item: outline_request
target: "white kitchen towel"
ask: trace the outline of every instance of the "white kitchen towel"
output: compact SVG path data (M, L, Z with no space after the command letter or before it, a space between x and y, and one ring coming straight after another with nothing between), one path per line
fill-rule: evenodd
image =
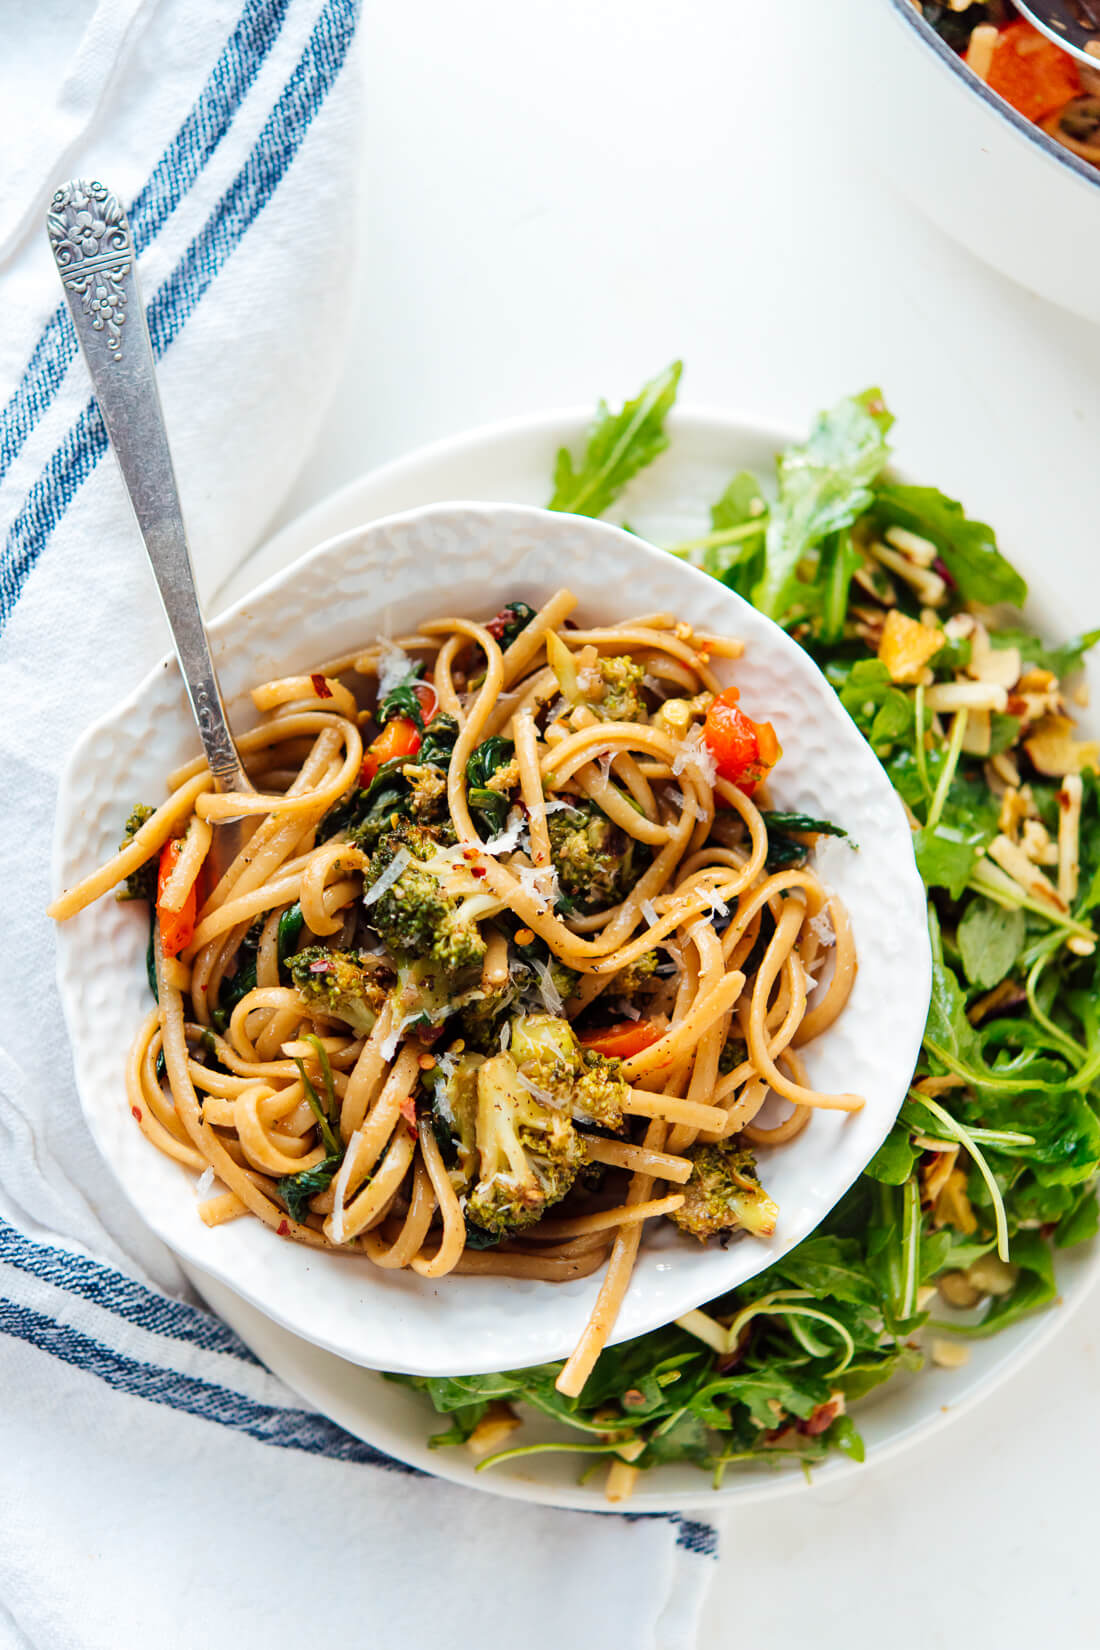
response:
M57 779L73 740L165 651L165 625L63 303L42 225L52 188L69 176L102 177L128 208L200 586L208 595L263 529L308 451L337 368L360 240L361 93L356 0L62 0L25 10L27 25L5 43L5 78L19 89L0 116L0 545L0 866L3 872L0 1024L0 1648L257 1647L304 1637L429 1647L520 1632L528 1645L691 1647L716 1541L709 1525L689 1519L600 1517L525 1507L433 1482L381 1456L304 1406L192 1297L172 1256L128 1210L81 1120L54 979L53 934L45 916Z

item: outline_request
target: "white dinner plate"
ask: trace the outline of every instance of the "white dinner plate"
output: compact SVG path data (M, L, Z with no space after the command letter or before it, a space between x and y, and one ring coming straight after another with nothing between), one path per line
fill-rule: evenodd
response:
M331 1355L280 1328L224 1286L188 1267L195 1286L266 1364L303 1398L354 1435L403 1460L453 1481L512 1498L592 1511L609 1510L598 1483L580 1487L571 1459L544 1453L478 1473L464 1448L428 1450L427 1438L447 1425L418 1394ZM219 609L323 539L388 513L463 494L507 501L545 503L555 450L579 439L591 414L588 409L568 409L484 427L422 448L347 485L284 527L228 578L217 595ZM1061 1303L990 1338L970 1343L970 1362L956 1370L928 1367L915 1375L899 1375L852 1408L868 1450L863 1467L838 1456L813 1471L813 1484L822 1486L876 1467L959 1417L993 1391L1052 1338L1084 1300L1100 1274L1100 1246L1088 1243L1056 1257ZM615 514L656 542L675 543L708 528L707 501L718 497L733 472L744 465L766 472L792 434L714 409L684 408L671 415L669 450L633 484ZM802 1469L756 1467L728 1472L718 1493L699 1469L684 1464L660 1466L643 1477L629 1507L638 1512L718 1508L808 1491ZM1044 581L1030 608L1053 637L1096 620L1096 612L1080 610L1080 592L1097 589L1088 543L1063 545L1058 560L1040 562L1045 547L1014 542L1010 516L995 521L1003 547L1025 574ZM537 1422L528 1424L523 1436L545 1436ZM1090 666L1093 691L1100 687L1100 671ZM935 473L915 478L935 484Z

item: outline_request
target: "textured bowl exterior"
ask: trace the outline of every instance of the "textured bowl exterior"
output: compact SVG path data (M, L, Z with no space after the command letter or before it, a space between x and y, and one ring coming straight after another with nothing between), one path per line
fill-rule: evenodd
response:
M356 529L316 549L224 614L210 628L223 689L237 729L256 721L246 690L264 678L297 670L442 612L487 613L512 596L536 602L563 583L577 591L582 618L600 623L659 608L746 641L745 657L721 673L738 682L748 713L773 720L785 753L772 788L778 804L837 820L858 847L829 842L818 871L849 907L860 960L859 977L844 1016L805 1053L812 1080L821 1087L856 1090L868 1101L858 1114L818 1113L796 1143L761 1157L762 1175L782 1211L774 1239L705 1250L667 1227L645 1244L613 1339L619 1341L648 1330L748 1279L808 1235L881 1145L904 1096L920 1046L931 978L924 900L904 813L880 766L811 661L785 634L711 579L609 524L516 506L460 503L427 507ZM362 1257L321 1254L281 1241L258 1222L245 1220L208 1230L197 1217L193 1178L150 1146L127 1113L123 1077L127 1046L150 1001L144 979L144 913L105 898L59 931L59 977L86 1121L130 1202L173 1249L295 1333L357 1364L431 1374L489 1371L563 1357L579 1335L599 1285L599 1276L562 1285L488 1278L430 1280L378 1270ZM174 661L166 659L117 710L88 731L72 755L61 788L56 843L56 886L69 886L112 852L132 799L160 796L166 772L195 753L196 739Z

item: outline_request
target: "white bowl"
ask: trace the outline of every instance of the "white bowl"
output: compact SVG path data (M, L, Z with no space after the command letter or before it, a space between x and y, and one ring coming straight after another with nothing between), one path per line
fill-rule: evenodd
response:
M858 17L844 22L845 51L852 54L852 86L858 86L860 122L884 172L932 220L979 257L1037 293L1092 320L1100 320L1100 171L1063 147L992 92L938 36L909 0L859 0Z
M410 512L343 535L308 554L212 625L216 660L236 727L256 720L246 694L250 685L347 650L383 629L401 631L440 611L491 612L510 596L537 600L565 582L578 592L585 616L604 622L639 610L672 609L691 622L745 638L747 652L734 671L750 714L772 718L785 751L772 788L777 802L843 823L859 851L832 842L823 873L850 911L861 968L850 1002L836 1025L805 1052L812 1080L823 1087L856 1090L868 1101L859 1114L818 1113L799 1140L762 1158L762 1176L782 1210L774 1239L705 1250L668 1227L646 1243L613 1338L636 1336L747 1280L810 1233L853 1181L887 1134L911 1078L923 1031L930 975L924 896L902 807L877 761L808 657L783 632L706 576L611 525L519 507L453 503ZM86 1118L100 1148L136 1209L181 1256L221 1280L285 1327L357 1364L430 1374L474 1373L563 1357L579 1336L599 1286L598 1276L561 1285L474 1277L432 1281L376 1269L364 1257L328 1255L283 1242L256 1220L209 1229L197 1218L193 1177L157 1152L131 1122L123 1096L124 1054L148 1000L144 976L145 925L141 913L107 898L59 931L59 979ZM124 704L86 733L69 761L59 799L55 881L67 887L110 854L131 801L160 794L165 773L194 753L196 740L174 663L165 660Z

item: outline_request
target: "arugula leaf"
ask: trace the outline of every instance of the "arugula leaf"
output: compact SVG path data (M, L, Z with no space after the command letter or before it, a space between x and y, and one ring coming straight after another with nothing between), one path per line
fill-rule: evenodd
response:
M895 1124L887 1138L866 1167L865 1173L877 1181L890 1185L900 1185L909 1179L919 1152L912 1142L909 1129L900 1124Z
M1062 644L1047 648L1039 638L1024 630L1013 628L1004 628L990 632L990 642L996 648L1018 647L1023 664L1050 671L1059 678L1068 676L1081 667L1085 656L1100 640L1100 629L1094 629L1079 635Z
M1001 754L1014 746L1020 735L1022 724L1020 718L1004 713L995 711L990 713L991 733L989 757Z
M710 510L712 531L701 543L701 555L697 565L746 598L760 575L769 512L757 477L747 470L736 475Z
M1095 1238L1100 1230L1100 1205L1095 1187L1088 1184L1072 1206L1059 1220L1053 1241L1056 1248L1065 1248Z
M547 508L596 517L601 516L638 472L655 460L669 445L663 424L675 401L683 365L677 360L645 385L637 397L625 403L619 413L614 415L602 400L587 435L583 456L577 463L565 446L558 451L554 474L554 489Z
M852 525L872 502L871 486L884 468L890 453L885 437L893 421L877 388L838 403L833 409L818 416L804 445L789 448L778 461L778 500L768 523L764 573L753 593L753 604L773 620L784 616L795 592L800 560L828 536Z
M856 547L850 530L830 535L822 552L819 571L820 603L820 637L823 643L839 642L843 635L852 578L863 564L863 556Z
M860 1245L856 1242L831 1235L814 1234L774 1265L759 1281L771 1288L778 1279L807 1290L816 1297L830 1297L834 1300L861 1306L873 1306L877 1298L861 1261Z
M981 1040L967 1018L965 1000L955 975L944 960L941 927L934 906L929 905L929 926L932 945L932 987L925 1035L926 1041L974 1068L984 1068Z
M977 896L969 902L956 932L956 937L966 977L972 985L988 990L1004 979L1013 967L1025 941L1027 924L1025 914L1019 909L1007 910Z
M914 850L918 869L926 886L945 888L953 899L959 899L966 888L975 862L982 847L981 836L968 835L941 820L935 827L923 827L914 834Z
M968 519L961 504L934 488L886 482L874 490L874 514L881 526L898 525L934 542L960 596L965 600L992 604L1007 602L1020 607L1027 597L1027 584L998 550L993 530L986 524Z
M879 756L886 755L897 741L907 737L913 728L914 707L907 694L893 684L885 664L873 657L846 664L834 661L826 667L826 676L839 693L842 703Z
M696 1404L704 1420L715 1427L723 1424L730 1403L742 1404L758 1427L774 1429L778 1422L776 1404L781 1412L807 1420L819 1405L828 1401L831 1389L823 1379L776 1365L714 1380L697 1396Z

